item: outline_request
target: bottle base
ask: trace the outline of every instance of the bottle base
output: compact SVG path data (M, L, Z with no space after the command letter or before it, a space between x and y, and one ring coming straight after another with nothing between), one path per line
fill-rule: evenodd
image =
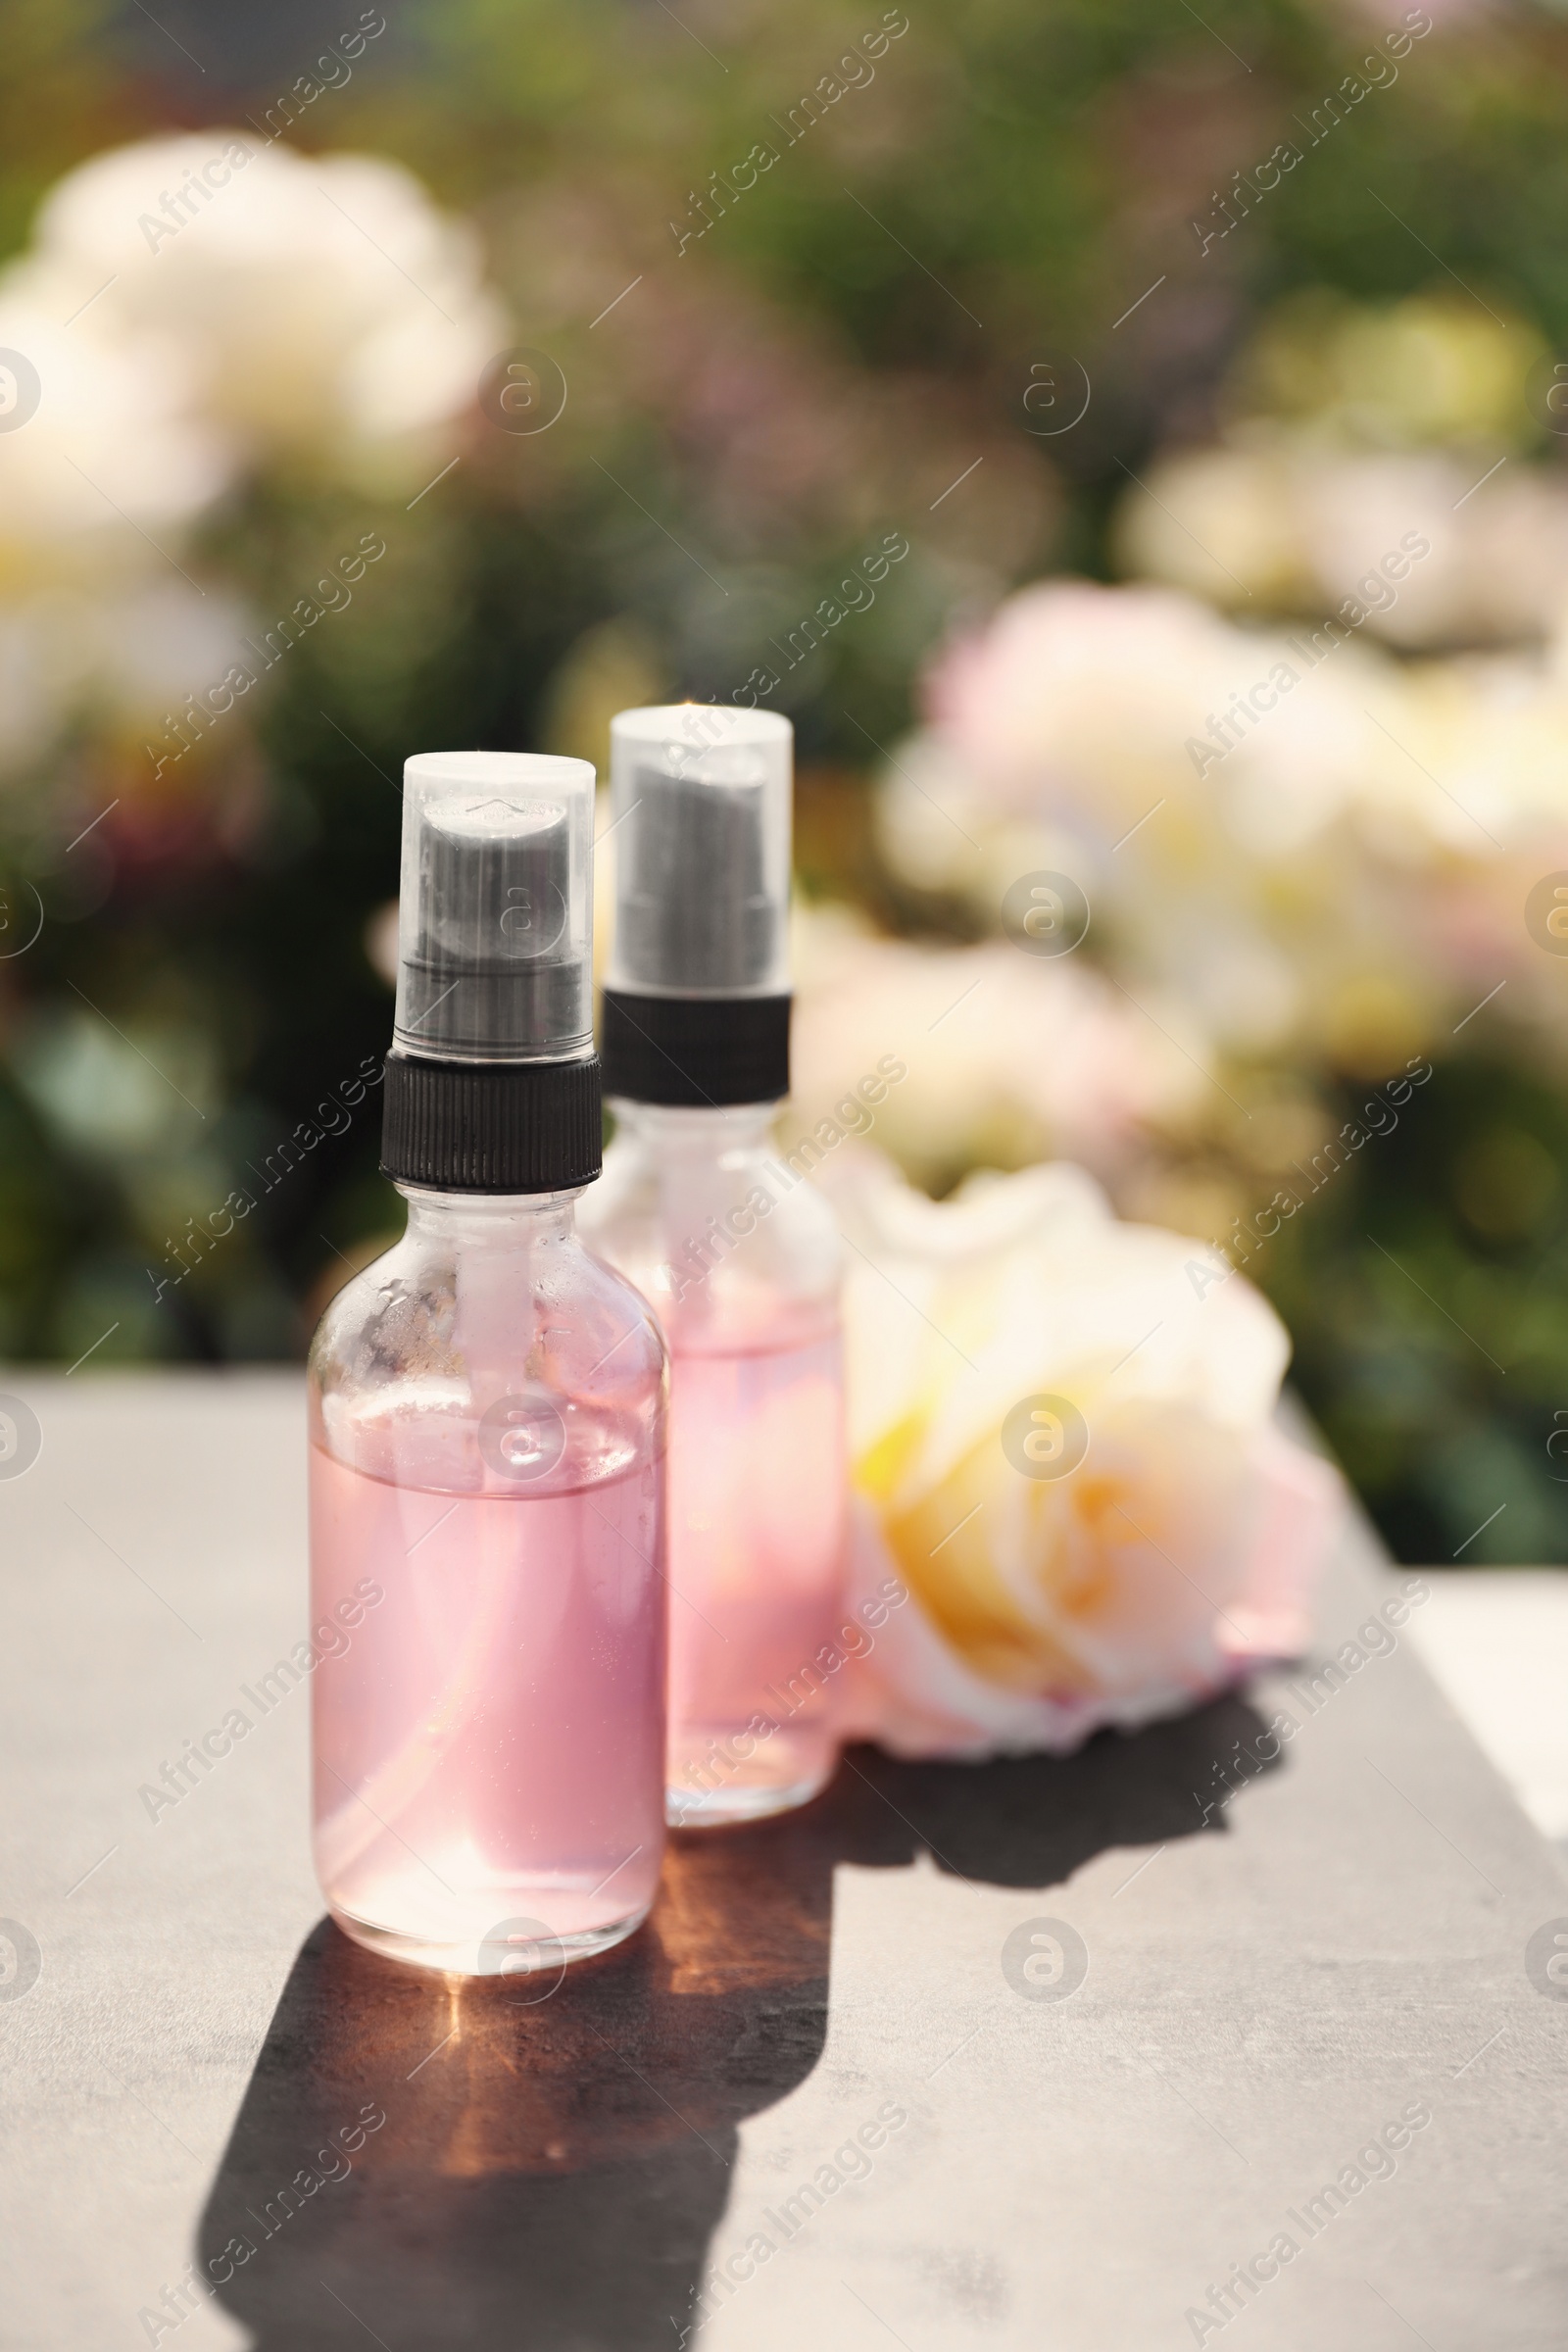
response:
M557 1986L566 1966L607 1952L634 1935L648 1917L651 1902L603 1927L556 1936L536 1920L516 1919L503 1925L540 1930L530 1941L514 1936L498 1944L493 1929L489 1935L468 1933L446 1941L410 1934L358 1917L330 1900L327 1907L335 1923L352 1940L380 1955L428 1972L472 1978L501 1977L536 1986L531 1997L543 2000Z
M819 1794L833 1776L835 1758L815 1773L785 1786L753 1785L727 1788L705 1792L673 1788L666 1789L666 1825L672 1829L695 1829L753 1823L803 1806Z

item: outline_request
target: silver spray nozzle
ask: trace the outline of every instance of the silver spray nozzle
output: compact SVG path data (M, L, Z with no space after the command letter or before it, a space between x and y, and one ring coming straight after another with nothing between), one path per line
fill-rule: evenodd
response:
M396 1045L414 1055L487 1062L568 1058L591 1051L591 992L593 768L585 761L546 756L469 752L418 755L406 762Z
M790 864L792 728L777 713L694 705L624 710L612 721L612 785L616 875L615 936L610 986L621 992L699 997L774 995L789 990L787 932Z

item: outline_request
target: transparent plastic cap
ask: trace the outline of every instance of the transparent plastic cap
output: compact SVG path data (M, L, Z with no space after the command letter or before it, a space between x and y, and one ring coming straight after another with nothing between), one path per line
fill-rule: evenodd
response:
M591 962L594 769L588 762L565 758L487 752L418 754L406 761L395 1043L404 1052L427 1057L491 1062L566 1059L592 1051Z
M612 721L612 783L616 891L614 936L609 982L614 991L683 997L761 996L787 993L793 729L778 713L689 704L623 710Z

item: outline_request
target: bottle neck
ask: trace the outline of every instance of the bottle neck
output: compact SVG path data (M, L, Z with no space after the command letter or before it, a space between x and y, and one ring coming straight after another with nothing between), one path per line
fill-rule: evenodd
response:
M779 1107L776 1102L736 1105L687 1107L646 1103L623 1098L611 1099L618 1133L623 1133L649 1153L666 1159L713 1160L737 1154L761 1157L773 1151L772 1128Z
M408 1203L408 1233L415 1239L463 1245L467 1248L516 1247L519 1243L570 1239L574 1235L576 1203L584 1187L536 1194L499 1195L435 1191L400 1183L397 1188Z

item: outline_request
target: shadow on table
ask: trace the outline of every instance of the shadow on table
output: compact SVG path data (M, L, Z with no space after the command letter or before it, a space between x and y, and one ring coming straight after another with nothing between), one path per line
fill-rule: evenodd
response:
M368 1954L323 1920L301 1947L203 2215L199 2261L221 2302L269 2352L422 2352L430 2344L475 2352L677 2352L728 2191L740 2122L780 2100L811 2072L825 2044L833 1865L909 1866L923 1849L946 1871L1010 1887L1047 1889L1107 1847L1159 1843L1199 1831L1217 1757L1261 1729L1244 1701L1230 1698L1132 1737L1102 1735L1069 1760L1037 1757L979 1766L896 1764L870 1748L852 1750L831 1789L802 1812L751 1828L673 1837L657 1905L645 1932L604 1958L569 1970L550 1998L530 2000L527 1979L447 1982Z

